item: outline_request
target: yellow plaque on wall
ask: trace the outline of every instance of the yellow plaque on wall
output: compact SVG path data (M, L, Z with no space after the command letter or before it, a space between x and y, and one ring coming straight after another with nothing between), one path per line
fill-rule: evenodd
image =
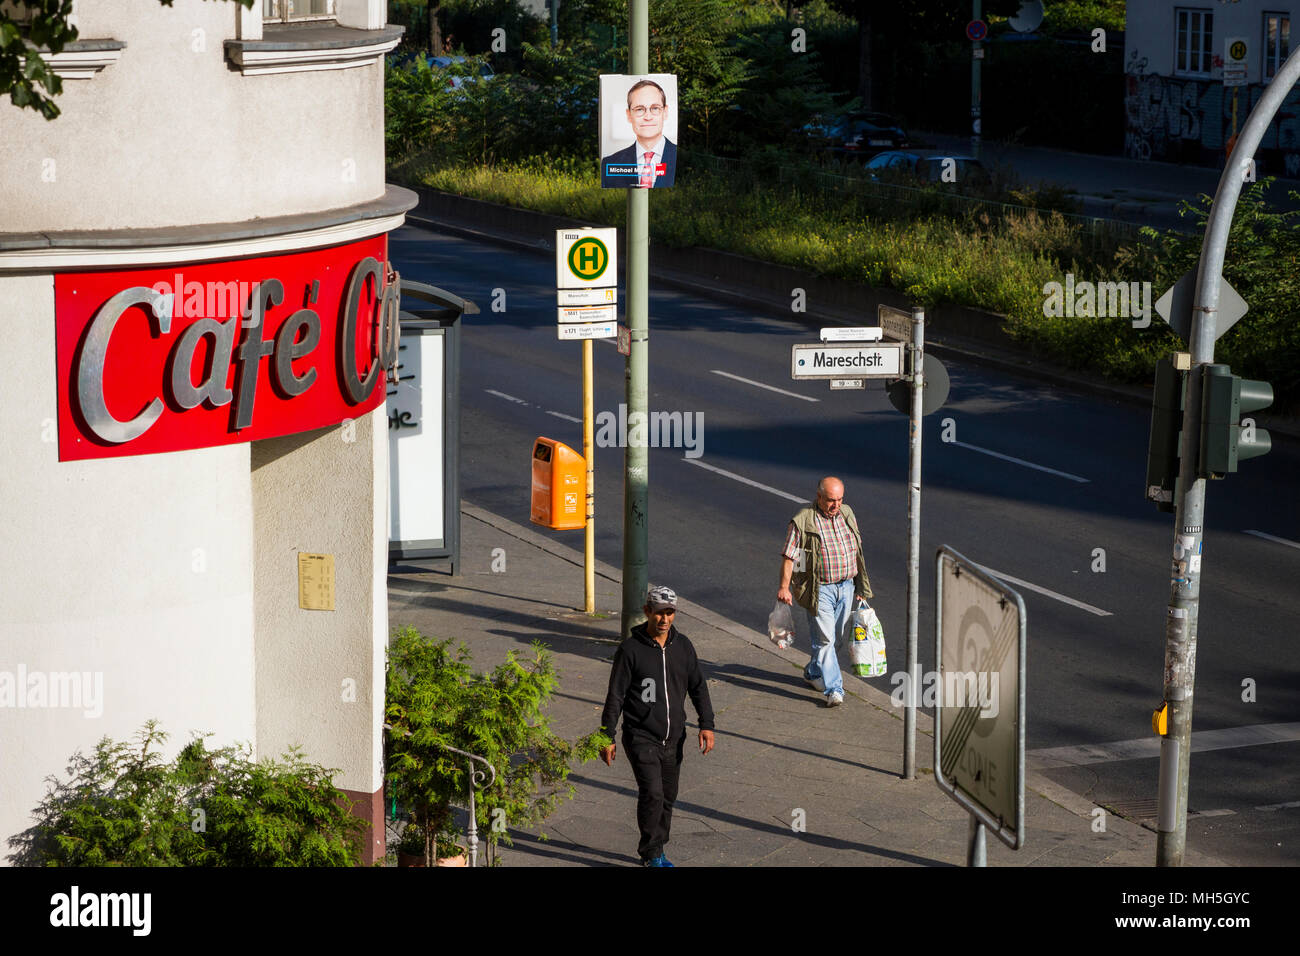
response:
M334 555L330 554L312 554L299 552L298 557L298 584L300 609L335 611Z

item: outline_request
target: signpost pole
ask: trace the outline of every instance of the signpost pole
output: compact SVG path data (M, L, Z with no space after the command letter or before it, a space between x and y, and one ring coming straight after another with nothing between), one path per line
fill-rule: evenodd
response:
M621 632L625 638L641 619L648 578L648 450L646 441L648 360L648 189L629 188L627 199L626 249L627 253L626 314L630 337L630 352L626 362L626 399L629 435L643 436L641 441L628 440L625 449L624 504ZM648 73L648 0L629 0L629 74Z
M1168 705L1167 733L1161 740L1157 809L1157 866L1181 866L1184 860L1194 680L1197 644L1206 481L1198 476L1197 447L1201 424L1202 375L1198 366L1212 364L1220 323L1222 272L1231 222L1249 165L1270 123L1300 76L1300 47L1290 55L1248 117L1221 176L1209 214L1197 276L1195 299L1191 314L1189 342L1193 372L1188 376L1179 482L1176 489L1173 561L1165 626L1164 699Z
M967 865L971 867L986 867L986 838L984 825L973 815L969 817L969 825L968 829L969 839L967 858Z
M909 444L910 461L908 514L909 518L907 644L908 693L905 700L904 723L904 779L915 779L916 706L920 679L918 657L920 536L920 508L922 433L922 399L924 387L924 309L915 306L912 310L911 375L912 394L911 399Z
M595 553L594 548L594 460L593 437L593 339L584 339L583 343L583 452L586 464L586 511L584 569L584 607L587 614L595 613L594 582Z

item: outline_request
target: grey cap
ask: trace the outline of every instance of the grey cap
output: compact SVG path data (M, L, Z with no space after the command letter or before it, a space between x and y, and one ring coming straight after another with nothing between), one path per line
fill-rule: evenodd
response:
M665 586L656 586L650 585L647 590L646 603L652 610L660 610L668 608L676 609L677 603L677 596L673 590Z

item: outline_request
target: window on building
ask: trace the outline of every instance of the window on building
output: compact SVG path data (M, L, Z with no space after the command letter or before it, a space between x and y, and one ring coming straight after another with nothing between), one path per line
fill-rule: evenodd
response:
M1263 78L1267 80L1273 78L1289 54L1289 15L1284 13L1265 12L1263 16L1264 20L1263 65Z
M282 22L327 19L335 18L335 0L262 0L263 20L269 22Z
M1208 10L1177 8L1175 12L1176 18L1176 40L1175 73L1209 75L1212 65L1213 13Z

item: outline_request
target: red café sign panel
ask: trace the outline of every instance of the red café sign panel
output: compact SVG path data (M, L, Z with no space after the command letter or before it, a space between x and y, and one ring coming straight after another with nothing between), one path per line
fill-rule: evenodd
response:
M384 371L396 362L399 301L396 277L387 274L387 237L381 236L351 244L293 254L212 263L123 271L55 274L55 304L58 374L59 458L65 461L166 452L258 440L328 426L373 410L385 400Z

